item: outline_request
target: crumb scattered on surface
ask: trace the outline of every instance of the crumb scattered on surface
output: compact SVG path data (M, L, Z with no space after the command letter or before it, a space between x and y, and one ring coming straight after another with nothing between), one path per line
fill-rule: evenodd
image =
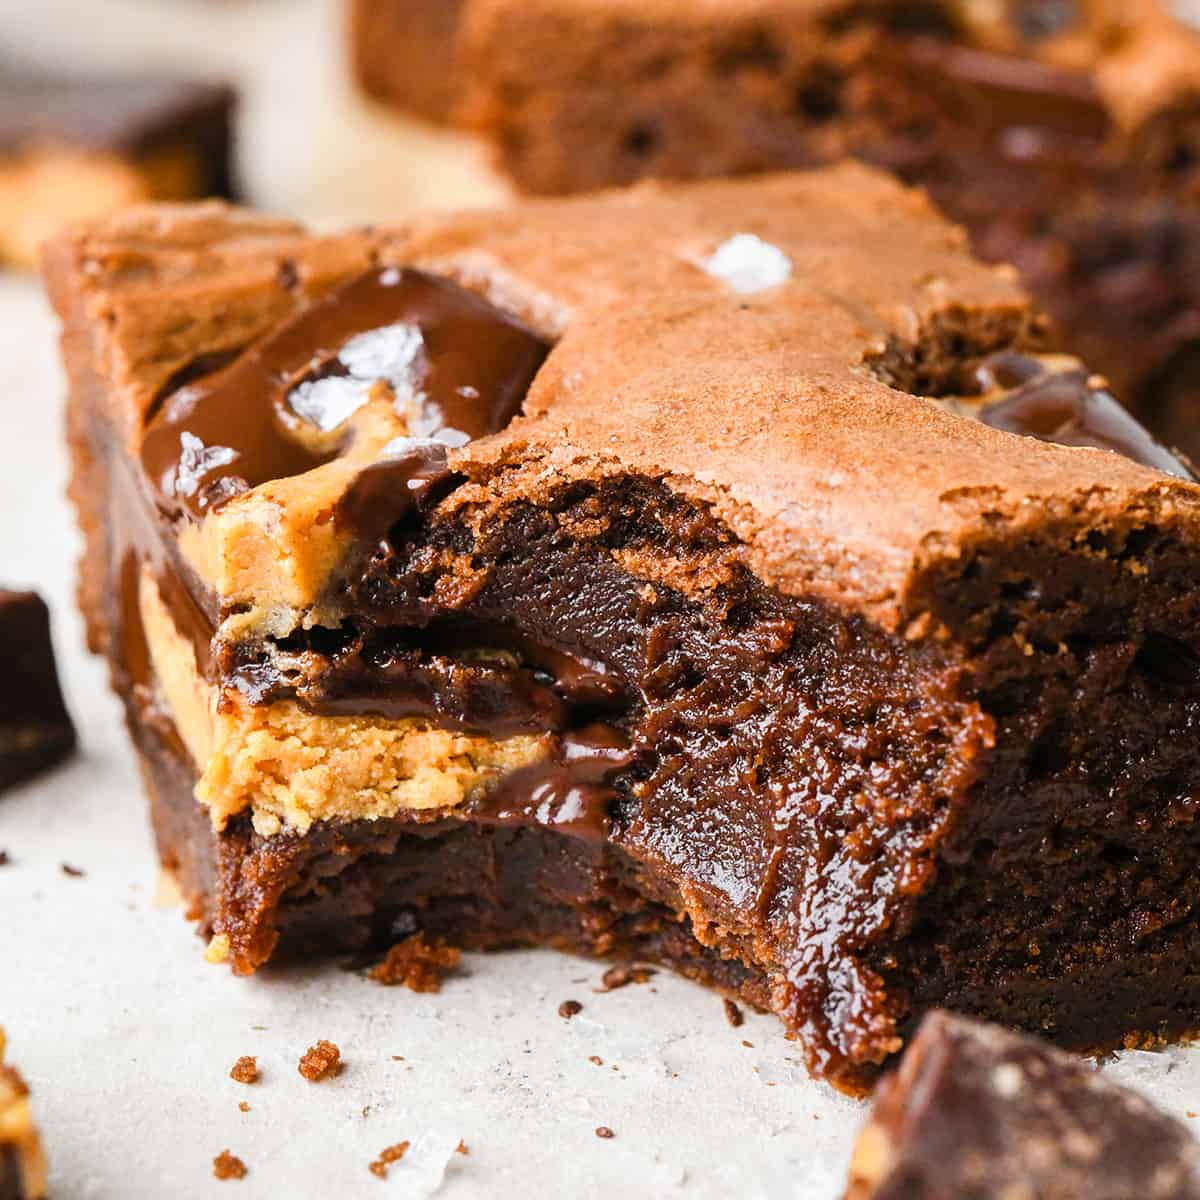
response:
M655 973L654 969L628 964L617 964L605 971L602 977L602 991L608 991L615 990L634 983L639 984L645 984Z
M1186 1112L1186 1117L1190 1119L1196 1119L1197 1113L1190 1110Z
M455 1152L460 1155L467 1156L471 1153L465 1141L461 1140L456 1148Z
M223 963L228 960L231 949L230 937L226 934L217 934L212 937L205 952L205 958L209 963L216 964Z
M384 1149L376 1160L369 1164L369 1171L380 1179L386 1179L391 1165L403 1159L410 1146L410 1142L406 1140L395 1144Z
M213 1159L213 1174L219 1180L241 1180L249 1172L242 1160L226 1149Z
M730 1026L734 1028L742 1027L744 1021L744 1015L740 1007L732 999L724 998L723 1003L725 1016Z
M421 933L415 933L392 946L383 959L367 973L370 979L386 986L405 986L414 993L435 993L440 991L443 979L460 961L461 951L440 941L428 942Z
M300 1059L298 1065L298 1071L308 1082L318 1082L341 1073L341 1062L340 1049L335 1043L320 1039L315 1045L310 1047Z
M558 1015L562 1018L568 1020L583 1010L583 1005L575 999L566 999L558 1006Z
M753 1043L747 1040L743 1039L741 1043L743 1047L754 1049Z
M66 876L72 878L81 878L85 877L85 871L80 868L64 862L61 866L62 873Z
M239 1110L243 1113L247 1113L251 1111L250 1106L246 1101L241 1101L239 1104Z
M404 1056L398 1055L393 1055L391 1060L401 1062L406 1061Z
M595 1133L598 1138L605 1139L611 1139L615 1137L614 1131L610 1128L606 1126L600 1126L595 1129Z
M597 1055L591 1055L588 1060L589 1062L598 1067L603 1065L603 1059Z
M257 1083L259 1076L256 1058L252 1056L240 1056L229 1072L230 1078L239 1083L247 1085Z
M2 867L10 864L11 860L7 851L3 850L0 850L0 867Z

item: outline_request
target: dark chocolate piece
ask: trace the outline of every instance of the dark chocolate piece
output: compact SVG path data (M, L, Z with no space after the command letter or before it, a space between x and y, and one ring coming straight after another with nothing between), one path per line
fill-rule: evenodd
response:
M215 130L225 142L234 99L232 90L224 85L155 76L96 77L36 76L0 65L0 152L43 143L71 145L89 150L137 154L162 145L211 138ZM216 194L230 194L227 184L214 190Z
M1094 447L1113 451L1144 465L1190 480L1197 479L1189 464L1160 444L1112 395L1103 382L1081 368L1050 372L1036 359L1004 351L983 361L976 374L981 390L986 393L997 387L1011 389L1004 398L983 406L976 415L985 424L1006 431L1066 445Z
M404 496L416 497L445 471L445 446L457 446L504 427L517 412L530 382L549 347L514 319L452 283L413 270L376 269L310 305L301 315L245 352L228 367L169 396L147 430L141 460L168 513L196 518L252 487L309 471L336 457L343 444L335 434L380 381L390 385L397 405L408 413L409 433L422 447L402 446L362 483L344 511L355 520L370 521L380 489L392 498L395 519L402 514Z
M31 592L0 591L0 653L5 667L5 685L0 698L0 788L12 787L61 762L73 749L77 738L60 690L52 644L48 609L39 596Z
M942 1012L927 1015L898 1069L879 1084L873 1114L856 1147L847 1200L1195 1200L1200 1196L1200 1147L1187 1129L1135 1093L1112 1082L1091 1063L1067 1055L1044 1042Z

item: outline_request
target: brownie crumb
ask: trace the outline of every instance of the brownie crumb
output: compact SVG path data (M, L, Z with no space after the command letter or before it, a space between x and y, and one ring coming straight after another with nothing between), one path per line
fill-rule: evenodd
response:
M742 1026L744 1022L744 1014L738 1005L732 999L724 998L723 1003L725 1016L730 1026L734 1028L738 1028Z
M7 851L0 850L0 867L2 867L10 864L11 860Z
M308 1082L318 1082L340 1073L342 1065L340 1059L340 1048L335 1044L325 1040L320 1040L306 1051L298 1063L298 1071Z
M251 1056L240 1056L229 1072L230 1078L242 1084L248 1085L256 1083L259 1078L259 1074L256 1057Z
M589 1062L598 1067L603 1065L603 1059L597 1055L591 1055L588 1060Z
M455 1153L465 1156L470 1156L470 1151L465 1141L461 1140L456 1148Z
M247 1176L248 1170L242 1160L226 1149L213 1159L213 1174L219 1180L239 1180Z
M243 1113L247 1113L251 1111L250 1106L246 1101L240 1101L239 1104L239 1111Z
M615 1137L614 1131L610 1128L605 1126L600 1126L595 1129L595 1133L598 1138L605 1139L611 1139Z
M369 1169L377 1178L386 1179L390 1165L403 1159L410 1146L410 1142L406 1140L395 1144L384 1149L376 1160L369 1164Z
M754 1048L753 1043L743 1039L741 1043L743 1047L750 1048Z
M645 984L655 973L654 969L628 964L618 964L605 971L602 977L602 991L609 991L615 990L631 984Z
M401 985L416 993L435 993L440 991L444 976L460 963L461 951L440 941L427 942L421 933L416 933L391 947L382 961L367 972L370 979L386 986Z
M82 878L86 875L84 870L67 863L62 863L61 866L62 873L66 876L72 878Z
M562 1001L558 1008L558 1015L563 1019L568 1020L582 1011L583 1005L579 1002L572 999Z

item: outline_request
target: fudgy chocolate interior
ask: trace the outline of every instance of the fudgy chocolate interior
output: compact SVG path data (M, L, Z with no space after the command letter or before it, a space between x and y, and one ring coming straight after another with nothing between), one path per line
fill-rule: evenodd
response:
M535 943L659 959L780 1013L820 1073L853 1089L899 1046L898 1032L932 1002L999 1015L1076 1047L1111 1047L1132 1029L1151 1037L1190 1030L1200 1007L1200 964L1194 960L1193 797L1200 789L1188 743L1200 714L1200 633L1182 642L1178 631L1200 629L1200 566L1167 535L1149 529L1077 542L1050 517L1032 534L982 547L920 581L916 603L943 636L906 639L828 604L775 593L746 570L732 532L657 480L631 474L568 485L550 499L477 500L449 474L416 504L400 495L392 524L371 532L357 565L338 580L344 625L282 640L218 646L212 669L256 704L288 696L320 711L424 715L485 732L545 727L565 732L560 758L515 778L452 817L406 815L261 838L242 815L216 835L190 795L197 774L145 687L122 687L147 762L163 859L179 868L198 917L228 937L235 968L252 971L272 955L346 951L384 945L415 924L470 947ZM115 578L125 560L130 495L104 434L89 429L94 485L110 497L108 562ZM136 610L108 589L119 677L137 669ZM965 331L939 374L956 379L990 349ZM888 369L905 378L903 354Z

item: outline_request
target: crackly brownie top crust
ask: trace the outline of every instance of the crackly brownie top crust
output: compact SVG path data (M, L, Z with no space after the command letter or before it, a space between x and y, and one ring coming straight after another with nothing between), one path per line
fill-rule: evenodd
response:
M399 229L316 239L293 226L216 205L136 210L60 239L50 251L49 281L61 307L82 304L93 319L94 359L111 381L112 420L139 456L148 420L180 383L280 326L318 295L372 270L409 264L478 292L554 345L527 395L523 414L499 432L448 451L450 466L471 481L441 502L448 505L498 489L534 499L572 479L646 475L704 506L734 532L747 565L772 587L833 600L895 627L920 615L908 606L915 579L931 564L1000 537L1044 536L1068 544L1088 529L1168 522L1194 538L1200 494L1191 484L1106 452L1031 440L955 415L925 397L961 390L964 367L995 351L1038 347L1042 328L1008 271L980 266L966 253L962 232L940 220L922 197L863 167L846 166L824 172L675 188L647 187L572 201L532 203L506 212L425 217ZM305 547L371 454L411 431L394 406L366 405L382 414L379 428L324 466L238 495L180 534L189 562L224 601L295 614L317 603L345 547L335 539L308 562Z

